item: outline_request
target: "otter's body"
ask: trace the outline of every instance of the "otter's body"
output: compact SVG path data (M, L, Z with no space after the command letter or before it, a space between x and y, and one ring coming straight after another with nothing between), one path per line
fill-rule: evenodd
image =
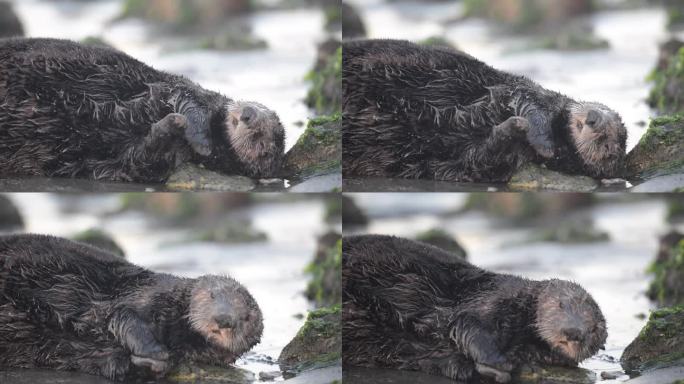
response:
M521 164L535 162L563 172L601 177L616 176L622 166L625 150L626 132L618 115L599 103L582 103L543 88L526 78L499 71L464 53L443 47L425 47L404 41L382 40L345 41L343 52L343 169L347 177L380 177L423 178L456 181L506 181Z
M262 330L261 313L248 292L234 280L224 277L204 276L195 280L154 273L131 264L121 258L93 247L63 239L38 235L0 236L0 368L47 368L61 370L75 370L119 380L137 374L147 374L146 369L158 374L182 360L218 365L228 365L258 342ZM203 333L206 316L215 318L234 316L228 344L211 341L217 334ZM209 291L214 302L210 305L204 302ZM220 326L214 332L222 331L226 327Z
M510 372L522 363L540 363L571 366L596 352L605 340L605 323L599 309L588 294L579 286L558 280L532 281L515 276L498 274L483 270L427 244L386 236L346 236L343 242L343 358L345 364L421 371L464 381L479 376L490 376L504 382L510 379ZM570 352L564 353L564 342L570 342ZM576 338L583 340L577 345L573 344ZM553 347L550 340L559 342Z
M217 171L259 177L270 176L276 172L282 159L284 132L275 115L259 104L239 102L205 89L182 77L158 71L116 50L105 47L85 46L64 40L42 39L7 39L0 41L0 177L21 176L74 177L123 181L157 182L164 181L178 164L189 161L202 164ZM259 123L259 139L254 138L255 147L263 147L260 153L251 152L251 156L236 150L238 138L244 138L236 124L246 106L251 108L252 121L268 121L268 125Z

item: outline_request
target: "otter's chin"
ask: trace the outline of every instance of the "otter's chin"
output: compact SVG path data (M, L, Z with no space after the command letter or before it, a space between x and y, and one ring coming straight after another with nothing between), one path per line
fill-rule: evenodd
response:
M228 105L228 112L225 123L227 137L236 156L248 176L255 177L277 177L284 159L284 129L276 114L260 104L251 102L235 102Z

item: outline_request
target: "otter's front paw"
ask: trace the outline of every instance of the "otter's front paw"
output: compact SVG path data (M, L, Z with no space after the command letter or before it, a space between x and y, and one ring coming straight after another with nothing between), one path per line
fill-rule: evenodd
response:
M529 124L528 120L522 117L514 116L509 118L504 122L498 125L494 129L494 134L499 137L506 137L510 138L515 137L520 137L522 138L526 136L529 130Z
M478 373L483 376L493 378L496 382L501 383L506 383L510 382L511 378L510 369L506 371L506 370L499 369L483 364L477 363L475 367Z
M511 377L510 373L514 367L505 356L499 354L492 351L490 351L479 358L476 362L476 369L481 375L494 378L498 383L506 383L510 381Z
M167 359L159 359L161 360L133 355L131 357L131 362L135 365L139 367L145 367L150 369L154 373L160 375L165 374L169 367L167 360L169 355L166 356Z
M171 113L164 117L163 119L152 125L152 136L157 137L177 136L182 137L188 124L186 117L180 114L175 113Z

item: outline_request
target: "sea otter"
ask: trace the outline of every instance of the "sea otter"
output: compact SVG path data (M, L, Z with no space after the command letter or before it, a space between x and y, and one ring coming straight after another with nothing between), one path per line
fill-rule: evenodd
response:
M179 163L194 162L216 171L255 177L274 177L278 172L284 158L284 130L276 114L259 103L234 100L205 89L183 77L158 71L117 50L101 46L87 46L64 40L19 38L0 40L0 177L17 176L74 177L118 181L163 182Z
M414 370L461 380L492 378L499 382L508 382L514 369L525 362L572 366L596 353L605 342L607 336L605 320L599 308L590 295L577 284L557 279L534 281L511 275L499 274L481 269L427 244L389 236L365 235L344 237L342 263L343 301L343 363L349 365Z
M259 342L263 328L262 316L259 307L247 290L232 278L208 275L193 279L155 273L127 262L122 258L97 248L60 238L38 235L11 235L0 237L0 368L44 368L79 371L121 381L134 376L161 375L181 360L224 366L232 363L242 354Z
M585 174L599 179L621 176L625 155L627 133L619 115L600 103L576 101L558 93L544 89L527 78L499 71L462 52L445 47L426 47L404 41L384 40L346 41L343 46L343 174L348 177L371 177L420 178L451 181L506 182L521 164L532 162L543 164L552 169L573 174Z

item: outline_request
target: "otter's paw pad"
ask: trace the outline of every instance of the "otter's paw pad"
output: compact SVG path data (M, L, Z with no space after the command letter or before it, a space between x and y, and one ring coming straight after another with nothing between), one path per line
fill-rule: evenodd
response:
M525 136L529 130L529 124L528 120L522 117L514 116L511 117L501 124L497 125L495 128L495 134L503 135L507 137L525 137Z
M505 370L501 370L484 364L477 363L476 368L477 372L483 376L494 378L498 383L508 383L511 379L511 375L509 371L513 368L510 365L510 369ZM505 366L507 367L502 368L509 368L509 366Z
M186 117L180 114L175 113L171 113L166 116L161 120L152 126L152 131L153 135L158 136L179 135L183 133L188 123Z
M145 367L149 368L152 372L157 373L164 373L168 368L168 362L161 360L156 360L151 358L132 355L131 358L131 362L135 365L139 367Z

